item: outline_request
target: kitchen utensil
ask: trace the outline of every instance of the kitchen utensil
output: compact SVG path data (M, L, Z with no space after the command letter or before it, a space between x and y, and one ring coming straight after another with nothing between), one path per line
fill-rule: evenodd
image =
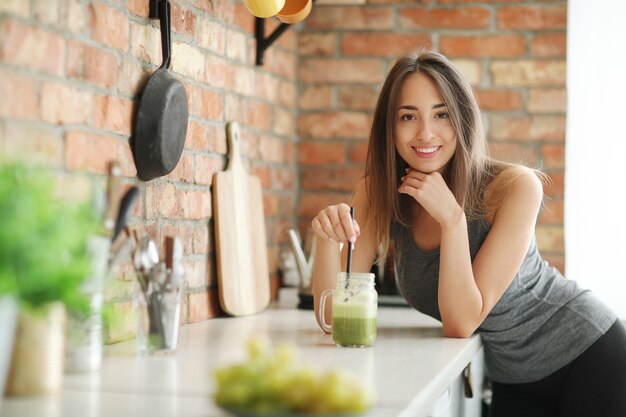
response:
M227 313L235 316L251 314L261 311L270 303L270 289L262 193L259 179L252 175L248 175L244 169L239 150L240 135L238 123L232 122L227 125L227 133L229 149L229 162L226 171L215 174L213 184L213 199L219 298L222 309Z
M119 204L119 208L112 237L112 241L115 241L118 236L127 223L128 214L132 211L135 205L140 193L138 186L133 186L128 189L122 198Z
M314 302L311 285L312 273L316 250L316 239L311 229L308 230L303 250L300 244L300 238L297 230L291 228L287 231L293 253L294 253L300 277L300 283L298 292L299 302L296 308L311 310L314 308Z
M303 20L311 13L313 0L285 0L285 3L283 7L276 15L276 16L281 22L289 24L294 24L299 22Z
M244 0L244 2L249 11L255 16L261 18L266 18L271 17L277 14L283 8L285 4L285 0Z
M170 4L169 0L161 0L159 13L163 61L161 66L150 78L144 90L140 101L134 135L134 155L139 178L146 181L168 174L176 167L184 148L188 119L188 103L186 91L182 83L170 74L168 70L171 60L171 41Z

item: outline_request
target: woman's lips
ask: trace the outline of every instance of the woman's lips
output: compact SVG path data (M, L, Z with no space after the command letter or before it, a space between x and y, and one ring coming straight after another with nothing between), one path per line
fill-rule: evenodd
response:
M427 159L432 158L434 158L438 153L441 148L441 146L432 146L428 147L412 147L416 154L421 158Z

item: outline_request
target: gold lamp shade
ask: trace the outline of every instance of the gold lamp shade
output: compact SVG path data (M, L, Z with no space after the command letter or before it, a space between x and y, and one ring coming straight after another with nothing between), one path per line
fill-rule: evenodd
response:
M277 14L285 5L285 0L245 0L245 4L249 11L255 16L261 18L266 18L271 17Z
M303 20L308 16L311 11L312 7L312 0L286 0L284 6L276 15L276 16L281 22L291 24L297 23Z

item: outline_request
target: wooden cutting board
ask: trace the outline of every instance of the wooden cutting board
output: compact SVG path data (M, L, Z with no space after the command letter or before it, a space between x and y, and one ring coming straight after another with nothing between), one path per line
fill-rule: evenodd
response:
M249 174L245 171L240 154L240 131L237 122L230 122L227 126L227 135L229 154L229 162L226 170L215 174L213 180L213 199L219 298L222 309L227 313L234 316L254 314L266 308L270 301L270 286L267 253L267 246L261 185L258 177Z

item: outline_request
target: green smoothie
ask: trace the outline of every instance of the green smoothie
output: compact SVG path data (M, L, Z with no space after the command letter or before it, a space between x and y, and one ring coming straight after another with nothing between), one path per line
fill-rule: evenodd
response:
M333 299L332 330L333 340L337 345L344 346L371 346L374 342L377 333L376 312L376 304L357 303L348 301L346 302L339 302Z

